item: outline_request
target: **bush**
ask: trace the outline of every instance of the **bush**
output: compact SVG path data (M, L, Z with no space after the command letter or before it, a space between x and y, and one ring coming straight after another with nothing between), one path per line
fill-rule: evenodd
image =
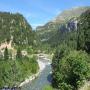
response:
M85 52L79 51L80 52L75 51L71 51L69 55L65 55L62 59L60 59L56 68L57 68L53 73L53 82L54 86L57 86L55 87L62 89L60 90L65 90L61 88L64 87L62 88L70 88L66 90L68 90L72 88L74 89L79 87L83 82L85 79L86 81L89 72L88 61L88 56ZM69 87L68 86L69 84Z
M70 51L69 48L67 48L67 46L59 46L56 50L55 54L54 55L52 60L52 67L54 71L55 69L57 69L57 66L58 66L60 60L65 56L69 54ZM66 49L67 48L67 49Z
M26 57L21 57L23 58L19 60L19 58L16 60L11 60L9 59L5 61L6 60L0 60L0 86L1 88L6 85L11 87L14 86L18 86L20 83L21 82L25 80L25 78L27 78L31 75L37 72L38 68L38 64L35 57L30 58Z
M60 89L61 90L72 90L72 86L67 84L68 83L61 83L59 87Z
M45 90L55 90L51 87L53 86L47 85L42 89Z

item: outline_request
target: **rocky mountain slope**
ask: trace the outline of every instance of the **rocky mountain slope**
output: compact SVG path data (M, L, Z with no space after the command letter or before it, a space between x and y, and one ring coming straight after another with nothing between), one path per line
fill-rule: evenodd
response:
M33 43L33 34L31 26L30 26L26 20L22 15L18 13L14 14L6 12L0 12L0 44L7 42L10 42L8 41L12 40L12 45L23 45L21 46L26 45L32 45Z
M45 26L40 26L36 28L37 34L39 37L41 41L48 41L49 39L53 40L51 41L54 42L53 39L55 39L56 41L55 37L60 38L58 37L59 35L61 39L61 37L64 37L62 36L63 32L65 32L69 31L69 32L77 29L78 17L88 9L90 8L90 7L76 7L78 8L73 8L69 10L66 10L61 13L53 20L52 20L44 25ZM55 38L52 39L53 36Z

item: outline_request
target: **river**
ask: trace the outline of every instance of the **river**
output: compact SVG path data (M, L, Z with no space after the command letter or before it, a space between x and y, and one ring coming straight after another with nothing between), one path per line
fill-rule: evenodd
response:
M40 59L41 62L45 64L45 67L36 79L29 83L21 87L21 90L43 90L43 87L47 86L45 85L50 85L51 83L52 78L51 77L51 65L47 63L49 62L46 60Z

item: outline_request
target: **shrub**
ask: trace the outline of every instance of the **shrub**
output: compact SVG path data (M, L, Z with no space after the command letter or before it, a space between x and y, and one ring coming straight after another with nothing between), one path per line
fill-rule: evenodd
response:
M59 60L57 67L57 68L53 73L53 83L54 85L62 90L65 90L61 88L64 87L62 88L70 88L71 90L71 87L75 89L76 88L77 88L82 84L85 79L86 81L89 72L87 71L89 71L88 62L87 63L88 59L88 55L84 52L82 51L76 52L78 51L71 51L69 55L64 56L63 58ZM68 90L70 89L66 89ZM69 84L69 87L68 86Z
M42 89L45 90L53 90L52 86L48 85L47 85Z

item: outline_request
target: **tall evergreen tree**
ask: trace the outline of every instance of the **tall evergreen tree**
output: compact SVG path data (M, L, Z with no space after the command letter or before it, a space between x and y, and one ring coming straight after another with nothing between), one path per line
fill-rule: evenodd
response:
M6 46L4 53L4 59L7 60L9 59L8 48Z
M18 47L16 57L17 59L21 59L22 57L21 49L19 48Z
M77 45L77 49L80 50L80 49L84 50L89 53L90 53L90 9L88 10L84 13L81 15L78 27L78 36Z

